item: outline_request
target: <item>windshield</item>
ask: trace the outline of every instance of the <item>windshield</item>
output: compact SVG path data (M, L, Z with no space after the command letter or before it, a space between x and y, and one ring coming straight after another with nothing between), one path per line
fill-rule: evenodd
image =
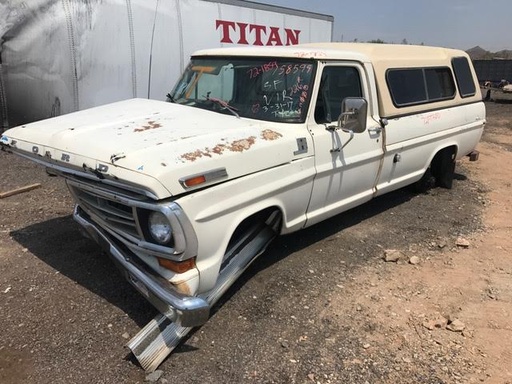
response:
M309 104L312 87L312 82L315 66L314 61L277 58L222 58L202 57L193 58L172 92L169 96L172 102L215 111L241 117L280 122L304 122Z

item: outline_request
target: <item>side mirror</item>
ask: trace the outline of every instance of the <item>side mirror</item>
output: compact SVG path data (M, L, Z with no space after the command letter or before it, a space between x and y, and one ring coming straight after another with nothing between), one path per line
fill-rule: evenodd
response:
M360 98L348 97L343 100L341 106L341 114L338 119L338 128L346 131L350 131L356 133L360 133L366 131L367 111L368 104L364 98Z

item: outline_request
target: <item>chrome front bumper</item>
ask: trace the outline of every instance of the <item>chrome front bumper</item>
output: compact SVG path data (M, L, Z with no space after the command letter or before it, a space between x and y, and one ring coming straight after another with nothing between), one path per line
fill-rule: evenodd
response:
M206 300L198 297L184 295L176 291L169 282L159 276L148 267L136 256L127 251L123 251L122 247L108 237L103 230L91 221L77 204L74 211L73 217L85 230L89 236L99 244L109 255L120 269L130 283L151 303L164 315L177 324L186 327L192 327L202 325L208 320L209 316L210 306Z

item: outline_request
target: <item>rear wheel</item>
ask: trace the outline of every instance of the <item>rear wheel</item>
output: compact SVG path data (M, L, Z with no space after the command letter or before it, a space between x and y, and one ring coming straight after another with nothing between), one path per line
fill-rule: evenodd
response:
M455 172L455 168L456 164L455 159L455 151L451 148L446 148L437 154L432 163L432 173L435 179L435 185L442 188L451 189L453 185L453 181Z
M431 172L431 167L429 166L421 178L421 179L414 183L411 187L412 187L412 191L416 193L426 193L429 189L433 188L435 184L435 180Z
M455 160L455 147L450 147L442 150L435 155L430 165L425 172L421 179L412 185L413 190L419 193L423 193L434 187L439 187L448 189L452 189L456 163Z

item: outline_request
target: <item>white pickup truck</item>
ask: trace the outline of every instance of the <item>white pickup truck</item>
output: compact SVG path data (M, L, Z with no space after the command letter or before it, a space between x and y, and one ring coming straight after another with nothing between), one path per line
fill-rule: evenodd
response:
M189 328L207 322L211 306L276 235L297 231L398 188L431 179L440 187L451 188L456 160L467 155L476 160L476 148L485 124L485 109L471 61L463 51L423 46L330 43L266 48L232 48L198 51L194 56L166 102L140 99L127 100L6 130L1 139L2 148L35 161L64 178L77 203L74 217L110 254L134 286L173 324L173 337L181 337Z

